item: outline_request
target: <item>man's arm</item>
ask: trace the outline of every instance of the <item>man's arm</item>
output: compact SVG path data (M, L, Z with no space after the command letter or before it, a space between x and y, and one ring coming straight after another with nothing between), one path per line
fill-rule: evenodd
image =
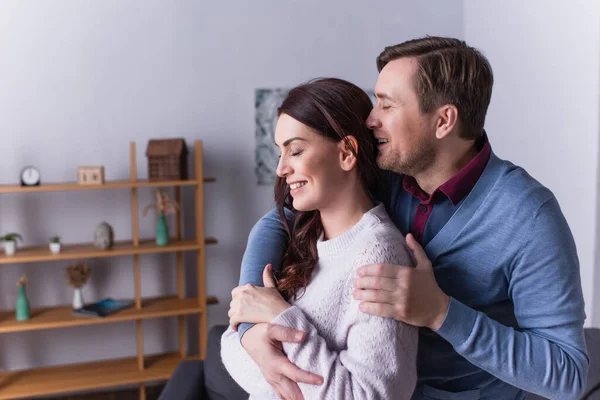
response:
M583 326L585 315L576 248L569 228L556 200L552 198L542 205L534 216L528 229L527 240L514 263L509 285L509 296L514 304L515 316L519 325L518 330L504 325L452 298L445 318L437 333L451 343L456 351L472 363L510 384L530 392L550 398L578 399L585 389L589 360L586 353Z
M279 268L287 247L288 239L288 235L276 209L274 207L254 225L249 235L246 249L242 261L239 285L251 284L259 286L263 286L263 270L267 264L272 264L275 271ZM240 323L238 330L240 341L244 334L254 324ZM286 215L289 221L293 214L286 209Z

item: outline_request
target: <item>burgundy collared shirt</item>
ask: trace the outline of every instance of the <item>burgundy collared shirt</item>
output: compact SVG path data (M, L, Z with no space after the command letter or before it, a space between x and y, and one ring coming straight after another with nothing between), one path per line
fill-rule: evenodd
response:
M431 195L427 195L418 185L414 177L405 175L403 179L403 189L417 200L414 220L411 225L411 232L420 244L427 244L451 217L457 206L471 191L483 172L491 155L491 147L485 134L479 145L480 150L474 158L455 175L435 190ZM432 224L430 220L434 207L440 208L436 221Z

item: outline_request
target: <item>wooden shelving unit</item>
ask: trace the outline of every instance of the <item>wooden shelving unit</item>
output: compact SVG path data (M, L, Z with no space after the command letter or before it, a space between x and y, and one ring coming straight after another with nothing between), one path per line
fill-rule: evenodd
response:
M134 306L104 318L73 317L70 306L49 307L32 309L30 321L16 322L14 310L0 312L0 334L130 321L135 321L137 334L137 357L15 371L0 372L0 399L28 399L39 396L133 384L139 384L139 399L146 400L145 383L168 379L180 361L187 359L203 359L206 351L207 305L217 303L217 299L206 295L205 274L205 246L217 243L215 238L206 237L204 233L204 222L203 185L207 182L214 182L215 178L204 178L202 164L202 141L194 141L194 179L175 181L150 181L137 179L136 150L135 142L130 144L130 180L108 181L102 185L80 185L76 183L63 183L45 184L34 187L23 187L16 185L0 185L0 193L16 193L91 190L126 189L131 190L132 240L116 242L110 250L98 250L90 243L68 244L62 246L60 254L53 255L46 246L19 248L13 256L0 255L0 264L21 263L94 258L132 256L134 272ZM196 239L182 239L181 210L176 211L174 235L167 246L157 246L154 239L139 240L138 188L157 187L173 188L176 201L181 205L181 190L185 187L192 187L195 193ZM154 298L142 298L140 259L141 254L176 253L177 295ZM179 343L179 352L153 355L144 355L142 324L144 319L177 316ZM186 250L196 252L197 261L196 265L198 296L194 298L185 298L183 254ZM199 315L199 354L194 356L186 355L185 315Z
M199 357L182 357L178 352L146 357L145 368L139 370L137 358L128 358L37 369L25 371L0 372L0 396L0 400L29 399L33 396L38 396L76 391L111 387L130 384L138 384L142 385L146 382L157 381L168 379L180 361L187 359L195 359Z

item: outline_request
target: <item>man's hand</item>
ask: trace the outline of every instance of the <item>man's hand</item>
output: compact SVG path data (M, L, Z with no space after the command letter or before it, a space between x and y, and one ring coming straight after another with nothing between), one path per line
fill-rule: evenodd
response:
M386 264L373 264L360 267L357 271L358 277L355 281L353 297L361 301L360 310L369 314L385 317L390 317L414 326L427 327L436 330L440 328L445 318L449 304L450 298L441 290L436 281L431 263L422 248L410 233L406 238L408 247L412 252L417 263L416 268Z
M324 382L322 377L303 370L292 364L283 352L281 342L293 342L298 343L304 340L305 334L300 331L278 325L261 323L247 330L242 338L242 344L246 351L259 367L266 381L270 384L281 399L288 400L303 400L303 395L297 383L299 382L316 385L320 385Z
M232 292L232 299L228 313L231 328L236 331L239 324L243 322L248 323L268 323L285 310L291 307L277 290L275 282L272 275L272 267L269 263L263 271L263 277L264 287L256 286L249 284L234 288Z

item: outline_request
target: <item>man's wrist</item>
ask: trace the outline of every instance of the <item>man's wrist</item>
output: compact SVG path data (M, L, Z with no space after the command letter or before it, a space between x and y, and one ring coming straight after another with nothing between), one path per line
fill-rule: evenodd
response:
M259 323L261 324L254 324L249 327L245 332L241 339L241 344L243 348L247 350L247 345L250 344L249 341L252 341L252 338L254 335L259 329L258 327L265 324Z
M447 315L450 303L450 297L444 293L442 293L439 310L436 316L432 322L428 327L433 330L436 331L440 329Z

